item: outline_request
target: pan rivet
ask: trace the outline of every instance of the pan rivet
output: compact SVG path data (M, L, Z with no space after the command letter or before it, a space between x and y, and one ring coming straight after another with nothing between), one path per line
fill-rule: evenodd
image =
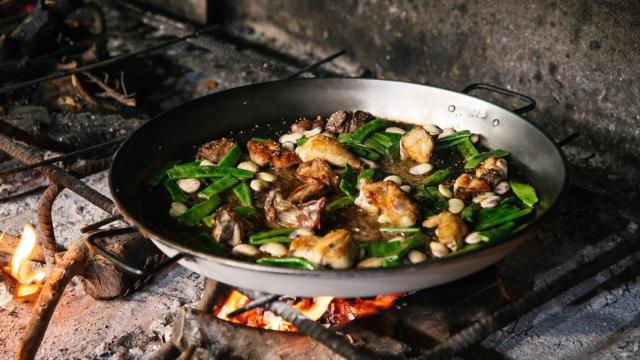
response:
M495 119L492 121L492 125L495 127L497 127L500 123L499 119Z
M448 107L448 111L450 112L454 112L455 110L455 106L453 105L449 105Z

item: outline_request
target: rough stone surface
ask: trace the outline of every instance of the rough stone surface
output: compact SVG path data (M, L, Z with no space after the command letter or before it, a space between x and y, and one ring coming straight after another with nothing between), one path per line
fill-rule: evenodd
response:
M478 2L456 1L379 1L357 0L338 1L242 0L229 3L231 10L227 18L233 31L247 34L262 33L281 39L273 43L291 49L298 48L301 53L320 48L329 49L346 48L353 61L376 72L379 77L414 81L456 90L475 82L493 83L530 95L538 101L538 108L527 116L559 139L574 131L580 131L582 147L601 153L618 164L624 160L639 161L640 148L636 146L640 128L640 86L636 83L640 77L640 2L591 2L586 0L509 2L488 0Z

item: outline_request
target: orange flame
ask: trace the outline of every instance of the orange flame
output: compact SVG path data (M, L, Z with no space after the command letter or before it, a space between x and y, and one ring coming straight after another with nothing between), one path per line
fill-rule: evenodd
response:
M372 299L344 299L325 296L310 298L301 298L291 302L293 308L314 321L318 321L329 326L342 324L357 318L377 313L392 306L395 301L402 294L390 294L386 295L379 295ZM218 318L238 324L265 329L284 331L297 331L295 326L269 311L262 308L255 308L233 318L227 318L228 314L250 303L250 299L236 290L232 290L228 296L222 303L215 306L213 313Z
M25 297L37 293L40 289L40 284L44 279L47 273L43 270L39 270L33 271L30 266L29 258L35 248L37 240L35 228L28 223L24 228L19 242L16 248L9 267L8 272L18 283L14 294L17 297Z

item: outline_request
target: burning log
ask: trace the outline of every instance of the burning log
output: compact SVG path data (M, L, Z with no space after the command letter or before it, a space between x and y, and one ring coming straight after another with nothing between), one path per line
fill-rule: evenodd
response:
M91 259L82 275L81 281L87 294L96 299L104 300L124 296L142 287L148 279L143 279L124 273L114 266L111 262L97 254ZM111 238L104 240L103 248L126 262L138 268L147 269L156 267L165 257L151 242L139 233L134 233Z
M20 240L19 238L11 235L7 233L2 232L0 235L0 252L12 255L14 254ZM28 260L43 263L45 260L43 252L41 246L36 242L35 247L31 253L27 258Z
M264 358L295 359L301 358L310 359L344 359L312 338L296 333L252 328L220 320L208 314L193 309L183 308L178 311L173 329L173 345L184 354L193 351L202 351L207 353L211 359L220 357L231 358L260 359ZM357 323L350 323L338 329L358 346L362 346L370 351L377 357L397 356L411 350L409 346L391 338L378 335L369 330L362 328ZM163 359L160 355L154 359Z

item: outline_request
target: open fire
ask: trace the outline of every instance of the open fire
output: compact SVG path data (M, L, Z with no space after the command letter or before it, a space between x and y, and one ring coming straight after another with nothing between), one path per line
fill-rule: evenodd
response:
M30 259L32 253L36 247L37 240L36 231L32 225L26 224L24 228L19 242L12 257L10 264L4 270L16 283L14 294L14 298L25 298L35 295L40 291L42 283L46 275L45 269L32 269Z
M365 299L361 298L347 299L325 296L310 298L281 298L305 316L324 325L329 327L346 323L357 318L375 314L392 306L402 294L388 294ZM295 326L269 311L262 308L255 308L232 318L227 318L228 314L250 303L250 298L236 290L232 290L224 301L214 307L213 314L218 318L238 324L265 329L296 332Z

